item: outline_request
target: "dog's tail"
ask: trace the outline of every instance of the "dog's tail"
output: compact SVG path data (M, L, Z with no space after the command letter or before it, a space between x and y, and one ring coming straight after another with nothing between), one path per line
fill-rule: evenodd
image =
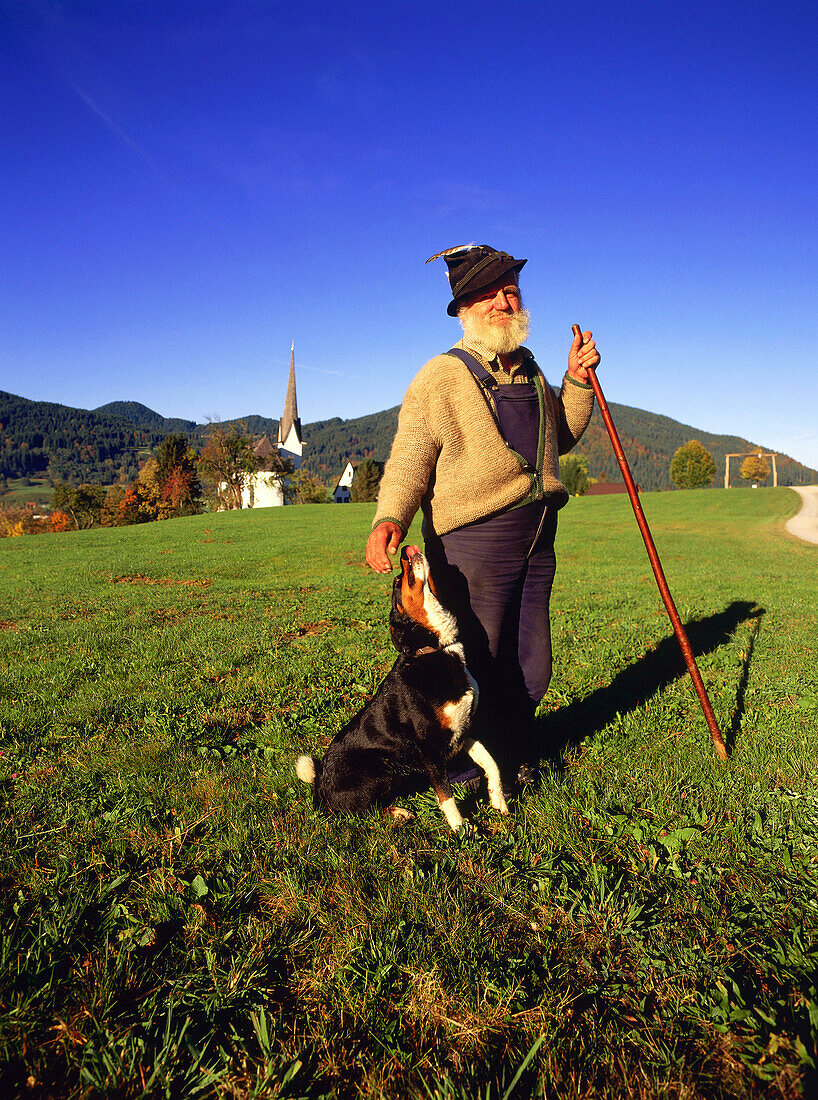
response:
M321 771L321 761L309 755L303 755L298 757L295 763L295 770L298 778L308 785L313 786Z

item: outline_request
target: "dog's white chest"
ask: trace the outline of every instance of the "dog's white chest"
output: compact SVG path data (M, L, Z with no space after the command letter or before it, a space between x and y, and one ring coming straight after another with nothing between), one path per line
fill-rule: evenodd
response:
M479 696L479 691L477 683L471 675L466 665L463 647L460 642L448 647L461 658L467 678L469 686L460 699L445 704L442 710L446 724L451 731L454 739L460 739L469 727Z
M460 737L466 730L470 723L475 703L475 692L470 689L459 700L448 703L441 707L446 726L450 729L453 736Z

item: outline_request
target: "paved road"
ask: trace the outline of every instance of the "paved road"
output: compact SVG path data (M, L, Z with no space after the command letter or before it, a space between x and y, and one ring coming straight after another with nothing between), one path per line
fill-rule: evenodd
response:
M798 514L787 522L786 529L793 535L802 540L818 544L818 485L800 487L790 487L802 497L803 502L801 510Z

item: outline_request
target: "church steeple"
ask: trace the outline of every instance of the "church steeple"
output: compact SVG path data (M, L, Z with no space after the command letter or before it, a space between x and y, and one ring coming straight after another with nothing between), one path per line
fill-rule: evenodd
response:
M296 395L294 354L294 340L291 347L291 360L287 391L283 415L279 423L278 438L278 447L299 458L302 456L303 448L301 434L301 423L298 415Z

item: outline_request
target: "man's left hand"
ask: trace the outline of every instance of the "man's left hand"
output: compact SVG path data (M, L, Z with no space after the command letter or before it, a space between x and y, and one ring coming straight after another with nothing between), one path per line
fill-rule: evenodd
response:
M577 381L587 385L590 381L587 367L596 368L601 361L601 357L595 346L591 331L587 331L574 337L569 354L568 369L568 374Z

